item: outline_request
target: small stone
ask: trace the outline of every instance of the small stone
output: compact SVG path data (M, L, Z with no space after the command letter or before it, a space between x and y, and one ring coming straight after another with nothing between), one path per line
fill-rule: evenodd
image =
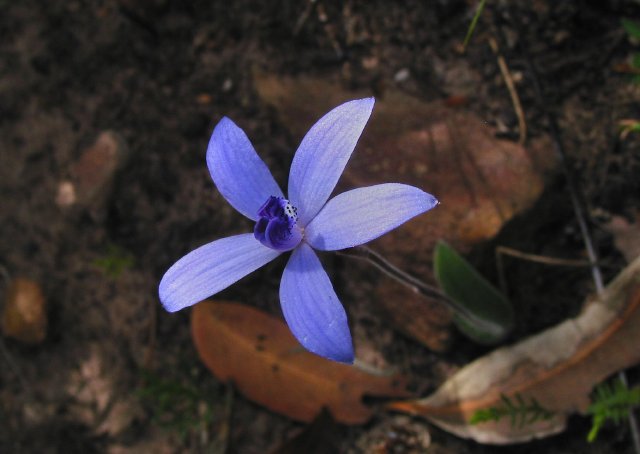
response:
M71 181L66 180L59 183L57 194L55 201L59 207L63 208L71 206L76 203L77 198L76 196L75 187Z
M15 278L8 287L2 314L2 330L5 336L10 337L22 342L30 344L39 344L45 339L47 328L46 301L41 288L39 284L26 278Z
M222 91L225 92L229 92L233 87L233 80L229 78L226 78L223 83L222 86Z
M409 79L410 75L410 71L406 68L401 69L395 73L394 78L394 82L399 83L404 82Z

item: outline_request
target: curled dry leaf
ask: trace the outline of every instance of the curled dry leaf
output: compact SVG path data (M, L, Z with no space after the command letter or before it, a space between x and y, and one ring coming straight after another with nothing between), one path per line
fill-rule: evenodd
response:
M589 395L595 385L616 372L634 365L640 361L640 257L631 264L609 285L600 299L586 304L580 315L510 347L501 348L469 364L449 379L432 395L424 399L391 403L388 408L425 417L438 426L459 436L490 444L509 444L547 436L562 431L565 427L567 416L574 412L584 413L589 403ZM477 410L503 406L503 395L513 401L536 402L543 408L554 412L553 418L528 424L512 424L508 416L496 422L487 422L471 425L467 422Z
M254 308L237 303L214 301L204 301L194 307L191 320L192 336L200 357L213 374L221 381L233 381L237 388L245 397L274 411L294 419L307 422L312 421L323 408L327 408L338 422L349 424L365 423L373 414L373 410L362 403L363 395L398 397L406 397L410 394L405 389L404 380L398 376L377 376L366 373L354 367L330 361L310 353L302 348L282 321Z

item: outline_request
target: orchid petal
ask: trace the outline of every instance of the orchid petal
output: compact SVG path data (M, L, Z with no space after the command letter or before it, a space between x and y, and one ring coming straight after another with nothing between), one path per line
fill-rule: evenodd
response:
M264 246L255 239L253 233L248 233L229 237L217 240L200 247L178 260L164 275L159 286L159 294L161 302L167 311L174 312L196 303L224 289L277 257L281 252Z
M288 193L290 202L298 208L298 219L303 227L317 214L328 199L345 167L370 116L375 102L372 97L348 102L336 107L320 119L308 132L302 141L294 157L290 171L288 187Z
M303 242L293 252L287 264L282 277L280 288L280 299L283 313L289 327L293 334L306 349L320 356L339 362L352 363L354 358L352 342L345 311L336 294L328 277L315 253L308 245Z
M257 220L257 212L270 196L284 197L282 192L265 163L260 158L246 135L230 118L224 117L216 126L209 142L206 159L211 176L218 190L229 203L240 213L253 220Z
M306 241L313 247L320 250L338 250L355 246L368 242L388 232L414 217L429 210L438 204L435 197L412 186L395 183L389 183L355 189L338 195L329 201L311 222L306 226L305 233Z

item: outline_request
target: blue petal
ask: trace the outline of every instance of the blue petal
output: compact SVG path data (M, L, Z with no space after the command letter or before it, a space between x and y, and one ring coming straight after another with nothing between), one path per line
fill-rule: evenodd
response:
M245 133L232 121L225 116L216 126L209 142L206 159L211 176L219 191L230 204L238 211L247 217L255 221L257 217L257 212L270 196L284 197L282 192L266 165L258 156Z
M291 166L288 187L288 193L290 202L298 208L298 218L302 228L315 216L328 199L345 167L370 116L373 108L374 98L366 98L345 103L337 107L325 115L311 128L302 141L295 155Z
M436 206L438 202L435 197L415 187L396 183L389 183L355 189L341 194L331 199L305 229L305 238L310 245L319 250L338 250L366 243L399 226L410 219Z
M352 364L354 357L352 342L345 311L335 293L330 281L319 260L311 248L303 242L299 247L294 250L284 271L280 287L280 299L283 313L289 327L293 334L306 349L323 357L336 361Z
M255 239L252 233L248 233L220 239L200 247L186 255L174 264L164 275L159 286L159 298L167 311L174 312L194 304L226 288L248 274L261 267L278 256L279 252L264 246Z

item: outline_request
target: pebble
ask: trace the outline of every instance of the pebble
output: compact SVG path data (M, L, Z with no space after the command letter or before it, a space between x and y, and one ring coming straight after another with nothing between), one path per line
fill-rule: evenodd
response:
M8 287L2 313L1 323L3 335L28 344L38 344L45 340L47 329L46 300L39 284L27 278L18 277L14 279Z

